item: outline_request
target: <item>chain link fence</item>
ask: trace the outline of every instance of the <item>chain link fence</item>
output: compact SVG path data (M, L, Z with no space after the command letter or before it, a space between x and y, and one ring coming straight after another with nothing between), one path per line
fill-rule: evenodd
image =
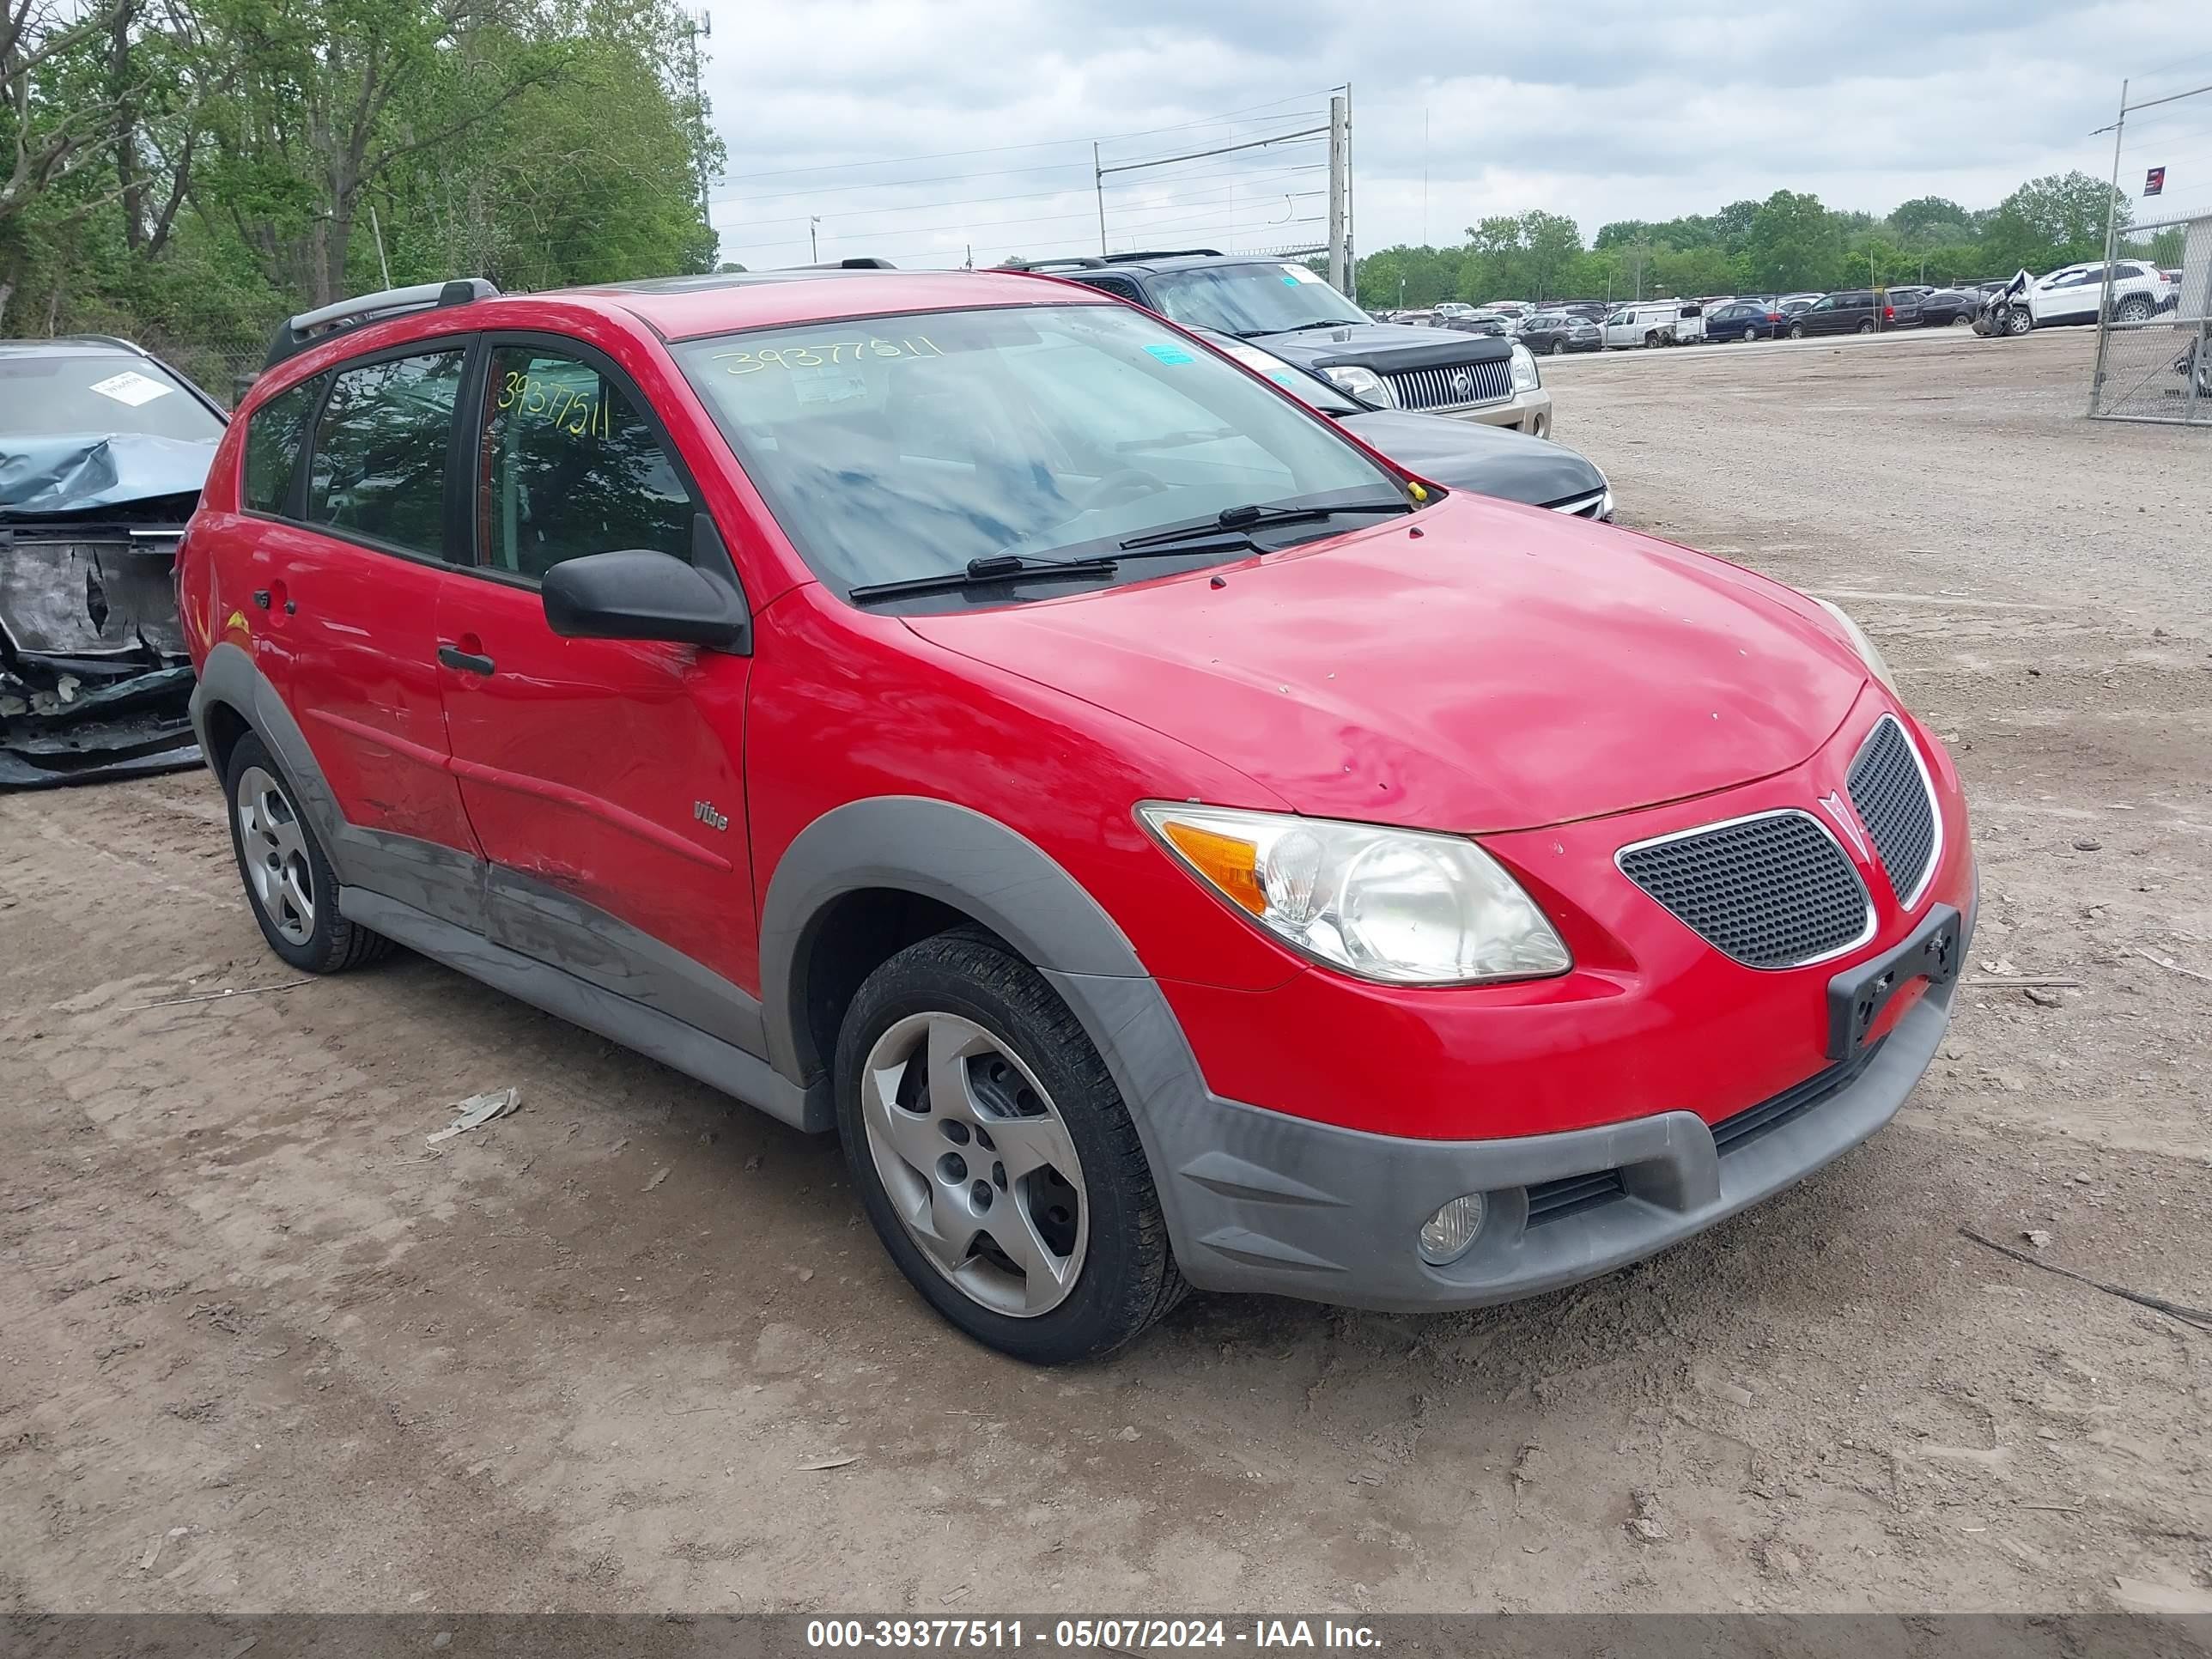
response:
M227 409L234 409L263 368L269 346L266 334L251 343L238 339L216 341L166 339L157 336L139 338L137 343L197 384Z
M2212 211L2137 222L2118 235L2101 309L2089 413L2098 418L2212 427ZM2169 280L2161 285L2138 275L2140 271L2164 272Z

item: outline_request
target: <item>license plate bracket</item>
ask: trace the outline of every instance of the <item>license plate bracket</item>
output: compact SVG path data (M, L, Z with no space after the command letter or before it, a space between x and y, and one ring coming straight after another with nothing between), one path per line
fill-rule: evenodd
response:
M1932 985L1949 984L1958 975L1965 956L1964 921L1956 908L1937 903L1908 939L1882 955L1832 975L1828 987L1829 1025L1828 1057L1839 1061L1856 1053L1893 996L1916 980L1925 979Z

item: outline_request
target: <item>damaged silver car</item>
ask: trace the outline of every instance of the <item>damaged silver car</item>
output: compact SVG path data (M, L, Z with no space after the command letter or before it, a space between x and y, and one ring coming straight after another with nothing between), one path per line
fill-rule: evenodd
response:
M0 343L0 787L32 787L171 769L196 763L200 754L187 717L191 681L173 583L175 554L228 418L219 405L188 380L131 343L100 337Z

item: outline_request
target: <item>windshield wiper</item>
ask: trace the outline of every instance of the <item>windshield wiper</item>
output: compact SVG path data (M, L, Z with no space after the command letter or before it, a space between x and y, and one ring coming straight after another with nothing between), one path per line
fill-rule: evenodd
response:
M848 599L858 602L914 594L957 591L1006 581L1040 577L1085 577L1112 574L1118 560L1109 556L1057 559L1039 559L1016 554L1000 554L970 559L963 569L855 586L848 591Z
M1324 319L1304 322L1293 325L1290 328L1274 331L1282 332L1293 332L1321 328L1361 325L1366 319Z
M1271 507L1252 503L1224 508L1212 520L1133 538L1119 544L1123 553L1220 537L1224 532L1240 534L1261 527L1318 522L1342 514L1395 514L1413 512L1413 504L1401 499L1320 506Z

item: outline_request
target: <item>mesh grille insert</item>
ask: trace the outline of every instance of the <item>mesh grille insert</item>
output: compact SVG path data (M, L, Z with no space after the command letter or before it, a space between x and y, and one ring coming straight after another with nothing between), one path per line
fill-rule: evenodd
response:
M1625 874L1692 930L1735 960L1757 968L1784 969L1840 951L1859 939L1868 926L1869 901L1863 884L1843 850L1808 815L1791 810L1745 820L1623 850L1617 860Z
M1936 848L1936 824L1933 804L1906 736L1894 717L1884 714L1854 758L1847 780L1852 805L1869 833L1899 903L1906 902L1923 886Z

